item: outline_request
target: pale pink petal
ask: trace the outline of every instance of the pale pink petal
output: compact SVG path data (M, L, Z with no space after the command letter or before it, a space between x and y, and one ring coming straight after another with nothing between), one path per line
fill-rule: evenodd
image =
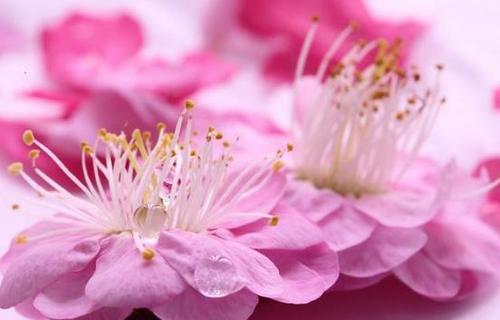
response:
M500 109L500 88L498 88L494 91L493 104L495 109Z
M49 318L48 318L39 312L33 305L34 298L29 298L15 306L15 309L17 313L26 318L32 320L49 320Z
M88 282L86 288L86 295L91 299L105 306L134 308L147 307L163 303L183 291L186 286L175 270L159 255L155 256L152 260L145 260L130 237L116 236L108 240L96 262L96 268L95 272Z
M318 189L313 185L307 181L294 180L290 179L284 201L292 206L305 216L314 221L317 222L328 216L336 210L343 204L344 200L340 195L330 190L322 189Z
M353 201L353 205L368 216L376 220L383 225L390 227L403 227L407 228L420 226L428 222L437 214L439 202L436 200L437 196L427 195L423 197L415 199L413 195L404 193L392 192L391 193L374 195L366 195L357 200Z
M298 213L292 208L283 204L280 204L272 210L279 216L279 223L275 226L270 226L268 219L262 219L251 224L235 229L231 230L234 236L235 241L242 243L249 247L256 249L272 249L295 250L305 249L323 242L320 229L302 215Z
M85 296L85 287L88 281L94 272L95 266L91 263L88 267L81 271L68 273L44 289L41 293L37 295L33 303L34 307L46 316L52 319L73 319L91 313L98 308L97 304Z
M377 223L372 219L361 213L351 206L351 205L347 203L329 215L317 222L323 233L325 239L332 249L338 251L346 249L359 244L365 241L371 236L377 225Z
M475 219L461 217L458 221L453 220L441 223L437 221L428 225L426 228L429 238L426 251L433 260L443 266L452 269L465 269L499 274L498 266L500 266L500 235L494 230L484 223Z
M214 236L197 234L179 231L162 232L157 248L159 252L172 267L178 271L190 285L204 295L209 296L213 295L224 296L238 291L244 287L261 296L273 296L283 293L282 280L276 267L268 258L258 252L247 247L229 240L218 239Z
M427 257L424 253L420 252L415 255L403 264L395 269L394 272L398 278L412 289L420 294L436 299L451 298L457 295L461 286L461 279L460 272L455 270L451 270L440 266Z
M339 275L339 269L337 255L325 244L321 244L302 250L261 250L278 268L281 276L284 282L284 292L280 295L272 298L281 302L299 304L311 302L318 298L335 283Z
M34 246L12 261L4 276L0 289L0 306L4 308L10 307L28 298L33 296L58 279L62 276L70 272L75 272L84 269L96 255L99 249L99 245L97 240L89 240L59 241L51 243L41 243L37 246Z
M209 298L202 295L195 290L187 288L184 292L173 299L167 304L151 308L154 313L163 320L180 320L184 319L195 320L221 320L248 319L253 312L258 301L258 297L247 290L242 290L225 297L219 298Z
M338 253L341 273L353 277L370 277L390 271L394 268L403 263L416 253L425 245L427 238L424 232L419 229L412 229L394 228L378 227L367 241Z

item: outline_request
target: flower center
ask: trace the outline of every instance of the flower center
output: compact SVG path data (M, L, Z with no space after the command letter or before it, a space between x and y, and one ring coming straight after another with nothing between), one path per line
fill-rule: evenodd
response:
M36 167L34 171L48 188L30 177L19 162L8 167L11 174L19 174L41 197L42 202L61 213L48 219L72 226L49 234L75 232L82 234L131 234L138 248L148 260L155 256L150 246L155 244L163 230L178 229L194 232L207 232L223 223L242 218L269 218L274 225L276 218L265 212L238 212L238 204L258 192L274 174L274 166L282 155L282 150L272 157L260 160L233 176L229 176L228 169L233 159L229 153L231 143L222 140L223 134L210 127L204 139L197 139L199 148L195 148L191 111L193 103L187 100L185 109L179 118L174 133L166 133L164 124L158 124L158 138L153 142L150 132L134 130L130 138L123 133L117 135L102 129L97 133L99 137L92 148L88 143L83 143L81 160L84 182L80 181L49 148L35 138L34 134L29 130L22 136L27 146L35 145L49 157L83 193L84 198L72 194ZM34 165L41 152L37 149L29 153Z
M417 155L421 145L431 130L444 98L439 97L439 85L438 76L433 87L426 87L416 66L407 71L402 70L398 64L400 39L391 44L384 41L366 43L361 42L353 47L327 72L330 61L344 41L355 28L352 24L335 40L321 62L315 77L304 77L303 72L305 63L317 26L314 20L312 26L305 40L296 70L295 89L295 106L298 113L303 113L295 119L294 132L298 141L298 146L295 158L298 176L309 180L320 188L330 188L344 195L351 194L357 196L364 194L382 192L399 179L407 167ZM365 66L361 67L369 59L368 54L375 52L375 58ZM441 70L442 66L438 65L436 69Z

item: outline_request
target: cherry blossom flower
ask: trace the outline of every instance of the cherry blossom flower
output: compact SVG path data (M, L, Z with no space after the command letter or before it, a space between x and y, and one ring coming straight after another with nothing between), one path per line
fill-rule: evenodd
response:
M351 47L333 67L329 67L331 59L356 27L350 24L331 45L314 75L304 76L305 64L318 26L315 19L304 42L297 66L293 91L295 105L293 126L288 132L282 131L280 143L291 142L288 147L294 150L283 160L290 179L283 201L292 206L320 227L331 249L338 253L341 277L333 288L340 290L361 288L375 283L392 274L418 293L434 299L449 299L462 297L476 290L484 274L498 274L494 267L500 260L500 236L481 218L480 209L487 192L499 183L482 178L475 178L451 161L443 167L432 160L419 155L420 148L427 138L445 100L440 94L440 75L443 65L436 65L434 80L428 81L416 65L403 70L398 62L401 40L391 42L383 41L361 42ZM255 130L253 134L266 141L267 130ZM271 138L281 133L269 132Z
M82 143L81 163L84 179L78 179L51 150L37 139L31 130L23 133L23 141L34 148L28 153L34 165L42 152L83 192L82 196L70 192L40 169L35 168L35 177L26 173L20 161L9 165L9 172L22 177L38 194L39 198L27 199L53 209L54 215L43 217L41 221L16 236L0 264L4 276L0 288L0 307L5 308L15 306L25 314L35 314L53 319L93 319L98 316L108 319L123 319L136 308L148 308L161 319L245 319L250 316L260 296L288 303L306 303L317 298L334 283L338 276L337 257L323 240L317 227L288 206L279 203L286 186L286 177L279 171L284 150L248 164L238 163L230 154L232 143L223 139L222 133L211 127L203 137L193 130L191 111L193 103L189 100L172 133L167 133L165 124L159 123L157 138L147 131L134 130L129 138L124 133L114 134L104 129L99 130L99 137L94 144ZM98 149L104 149L104 158L98 158Z

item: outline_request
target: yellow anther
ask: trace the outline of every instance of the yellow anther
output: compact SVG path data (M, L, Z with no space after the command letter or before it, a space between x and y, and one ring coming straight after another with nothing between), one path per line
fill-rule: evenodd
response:
M293 144L289 143L287 145L287 151L289 152L293 151L294 147Z
M15 203L16 204L12 204L11 209L15 211L19 209L20 208L19 204Z
M162 122L158 122L160 123L157 123L156 127L158 131L160 131L165 130L167 126L166 125L166 124Z
M442 70L444 69L444 65L442 64L437 64L436 66L437 70L441 71Z
M275 173L276 172L280 170L284 167L284 163L280 160L278 160L272 165L272 169Z
M314 15L311 17L311 21L314 23L317 23L319 21L319 17L318 15Z
M215 135L215 137L217 140L221 140L223 138L223 134L221 132L217 132Z
M81 148L82 152L86 155L91 155L92 153L92 149L90 145L86 142L82 142L81 144Z
M105 128L100 128L97 133L99 138L104 139L106 137L107 131Z
M18 244L23 244L27 243L29 239L27 235L25 234L20 234L15 237L15 243Z
M188 99L186 101L185 99L184 107L185 105L185 109L190 110L194 108L195 106L194 102L192 100Z
M7 171L12 175L19 175L23 170L23 164L20 162L14 162L8 166Z
M140 130L139 129L135 129L132 133L132 137L135 143L135 145L138 149L143 159L147 158L148 154L144 143L142 134Z
M154 250L149 248L147 248L141 252L143 258L148 261L152 260L155 256L156 255Z
M191 156L196 156L196 151L194 150L193 149L190 153Z
M279 216L277 215L273 215L269 220L269 225L272 226L277 226L279 222Z
M33 160L37 159L38 158L40 154L40 150L36 149L35 149L28 151L28 157Z
M33 130L25 130L22 136L23 141L26 145L30 146L34 143L35 139L34 135L32 131Z
M150 140L151 136L151 132L149 131L144 131L142 136L144 137L142 138L146 141Z
M223 144L224 147L227 148L231 145L230 144L228 141L224 141Z

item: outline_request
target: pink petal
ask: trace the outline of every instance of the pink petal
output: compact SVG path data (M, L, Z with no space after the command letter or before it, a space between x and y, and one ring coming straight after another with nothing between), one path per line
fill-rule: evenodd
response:
M321 235L321 230L311 222L297 212L292 208L281 203L272 211L278 213L279 221L277 226L270 226L267 219L263 219L248 225L235 229L231 230L235 238L235 240L255 249L277 249L296 250L305 249L323 242L323 238Z
M332 191L323 189L318 189L309 182L290 179L284 201L292 206L304 215L313 221L317 222L328 216L336 210L343 204L344 200L341 196Z
M88 239L89 240L80 240L60 242L42 243L38 246L34 246L12 261L4 276L0 289L0 307L7 308L13 306L26 299L33 296L58 279L62 276L70 272L76 272L85 268L95 256L99 249L99 245L97 241Z
M116 67L135 56L143 44L143 37L139 24L130 16L124 14L105 18L75 14L70 16L59 25L44 30L41 36L42 45L46 68L50 76L60 82L80 87L87 87L99 76L104 68Z
M179 320L183 319L196 320L221 320L248 319L253 312L258 301L258 297L247 290L243 290L225 297L219 298L209 298L199 294L196 290L190 289L186 289L182 294L173 299L167 304L151 308L154 313L163 320Z
M410 229L394 228L378 227L367 241L338 253L341 273L353 277L372 277L390 271L407 260L421 249L425 245L427 238L424 232L419 229Z
M282 283L278 270L268 258L254 250L230 240L224 240L208 235L202 235L179 231L162 232L157 248L159 252L172 267L177 270L190 285L206 296L225 296L237 292L246 286L251 291L261 296L272 296L280 294L283 290Z
M403 282L416 292L429 297L438 299L451 298L458 294L461 286L461 279L460 272L448 269L440 266L427 257L424 253L418 253L403 264L394 270L395 275Z
M82 271L69 273L63 276L40 292L36 297L33 303L34 307L46 316L52 319L73 319L91 313L98 308L95 302L86 297L85 292L85 286L95 270L95 265L90 265Z
M113 307L119 307L136 308L147 307L163 303L183 291L186 286L184 282L179 276L159 254L151 260L145 260L131 238L115 236L109 239L96 262L96 271L88 282L85 290L88 297L102 305Z
M500 237L498 233L482 222L477 219L462 217L457 221L456 219L442 223L436 222L428 225L426 229L429 235L429 240L425 250L433 260L442 266L452 269L464 269L487 272L495 274L499 274L498 267L500 264Z
M380 223L388 227L403 227L408 228L420 226L428 222L436 215L439 203L436 197L426 195L418 199L411 195L403 193L392 192L387 194L371 195L364 196L357 200L353 201L353 205L359 210Z
M484 169L486 170L490 178L493 180L500 178L500 158L493 157L485 160L479 164L476 170L476 175L479 175L480 171ZM500 186L497 186L489 192L488 197L491 201L500 202ZM499 100L500 98L500 89L499 92ZM500 100L499 105L500 107Z
M49 318L48 318L39 312L33 305L34 298L29 298L18 304L15 307L16 312L18 313L24 317L31 320L49 320Z
M287 303L301 304L313 301L320 297L323 293L333 285L339 276L339 269L337 255L325 244L321 244L302 250L261 250L278 268L281 276L284 282L284 290L283 294L274 297L272 299Z
M337 251L343 250L359 244L365 241L371 236L377 225L376 222L358 211L346 203L346 204L329 215L317 222L318 225L322 230L325 239L332 248Z

